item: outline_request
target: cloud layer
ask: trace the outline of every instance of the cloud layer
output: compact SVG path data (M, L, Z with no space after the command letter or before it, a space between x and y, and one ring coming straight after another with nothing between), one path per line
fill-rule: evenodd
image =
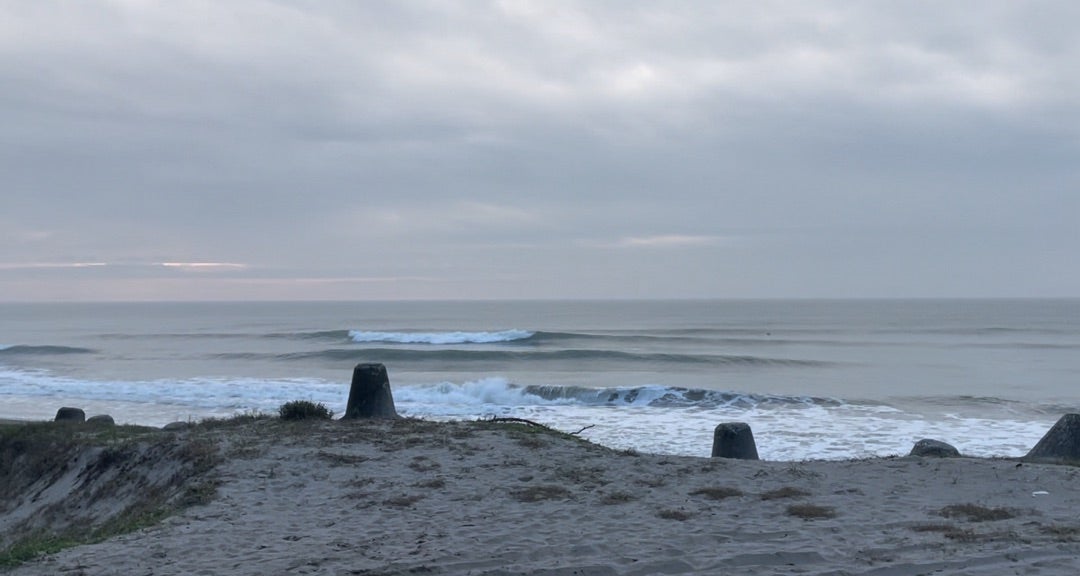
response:
M0 299L686 297L1080 296L1080 274L1072 263L1078 238L1080 131L1080 42L1067 24L1080 18L1080 8L1064 2L890 3L424 2L306 4L266 1L151 3L128 1L64 3L44 1L0 3Z

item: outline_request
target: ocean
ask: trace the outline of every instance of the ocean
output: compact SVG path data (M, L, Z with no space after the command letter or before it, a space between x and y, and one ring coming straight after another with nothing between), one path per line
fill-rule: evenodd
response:
M0 303L0 418L50 419L61 406L83 407L89 415L108 413L119 422L148 425L257 412L275 413L282 403L299 399L321 402L339 414L344 411L353 365L377 361L387 366L397 409L402 415L433 419L472 419L500 416L527 418L611 447L654 453L709 456L716 424L741 421L751 425L762 458L778 460L839 459L906 454L921 437L944 440L971 456L1018 456L1026 453L1063 413L1080 411L1080 300L722 300L710 301L281 302L219 303Z

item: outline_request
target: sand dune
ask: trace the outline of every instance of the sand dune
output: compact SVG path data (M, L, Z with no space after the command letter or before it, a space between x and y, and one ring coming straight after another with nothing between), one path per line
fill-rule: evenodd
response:
M568 436L525 427L478 423L434 423L409 420L293 423L269 419L210 430L178 433L213 435L224 457L214 472L219 482L216 497L207 504L194 506L156 526L98 543L68 549L11 570L17 576L68 574L106 575L449 574L637 575L658 574L1076 574L1080 569L1080 469L1003 460L899 458L836 462L753 462L615 452Z

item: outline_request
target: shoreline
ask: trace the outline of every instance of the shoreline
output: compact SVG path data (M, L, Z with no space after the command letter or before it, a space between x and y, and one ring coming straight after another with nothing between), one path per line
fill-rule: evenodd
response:
M1018 420L973 419L945 420L902 418L882 422L872 418L843 419L834 427L820 413L808 421L798 413L747 413L731 410L717 412L675 408L649 408L642 419L636 408L577 407L534 410L527 409L454 415L432 414L415 408L400 410L404 416L435 421L465 422L497 416L524 417L562 431L584 430L581 437L616 450L631 449L649 453L706 457L710 455L716 425L729 422L745 422L751 426L762 458L778 461L826 460L833 461L906 455L919 440L931 438L954 444L964 456L991 458L1020 458L1031 449L1055 422L1049 417ZM206 410L193 414L167 406L160 409L140 406L135 409L116 402L75 399L69 402L56 402L47 407L23 408L17 405L0 414L0 420L51 421L60 405L80 406L88 416L111 413L118 424L161 427L173 422L195 422L206 419L226 419L239 416L275 414L279 404L251 409ZM334 400L323 402L340 414L345 409L339 393Z
M205 434L219 444L223 459L215 470L217 496L153 526L99 543L75 547L13 569L11 575L34 576L59 573L176 575L196 573L263 574L463 574L626 575L693 573L788 574L889 574L905 576L931 572L985 574L1030 570L1045 574L1074 574L1080 565L1080 468L999 459L894 457L839 461L753 461L647 454L605 448L570 435L517 425L410 420L286 423L274 418L175 433L177 440Z

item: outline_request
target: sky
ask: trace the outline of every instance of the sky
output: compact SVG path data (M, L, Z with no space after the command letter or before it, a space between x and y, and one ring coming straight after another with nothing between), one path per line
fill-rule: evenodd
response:
M1080 297L1080 34L1080 2L996 0L942 2L768 1L279 1L0 0L0 301L485 299L524 298L801 298Z

